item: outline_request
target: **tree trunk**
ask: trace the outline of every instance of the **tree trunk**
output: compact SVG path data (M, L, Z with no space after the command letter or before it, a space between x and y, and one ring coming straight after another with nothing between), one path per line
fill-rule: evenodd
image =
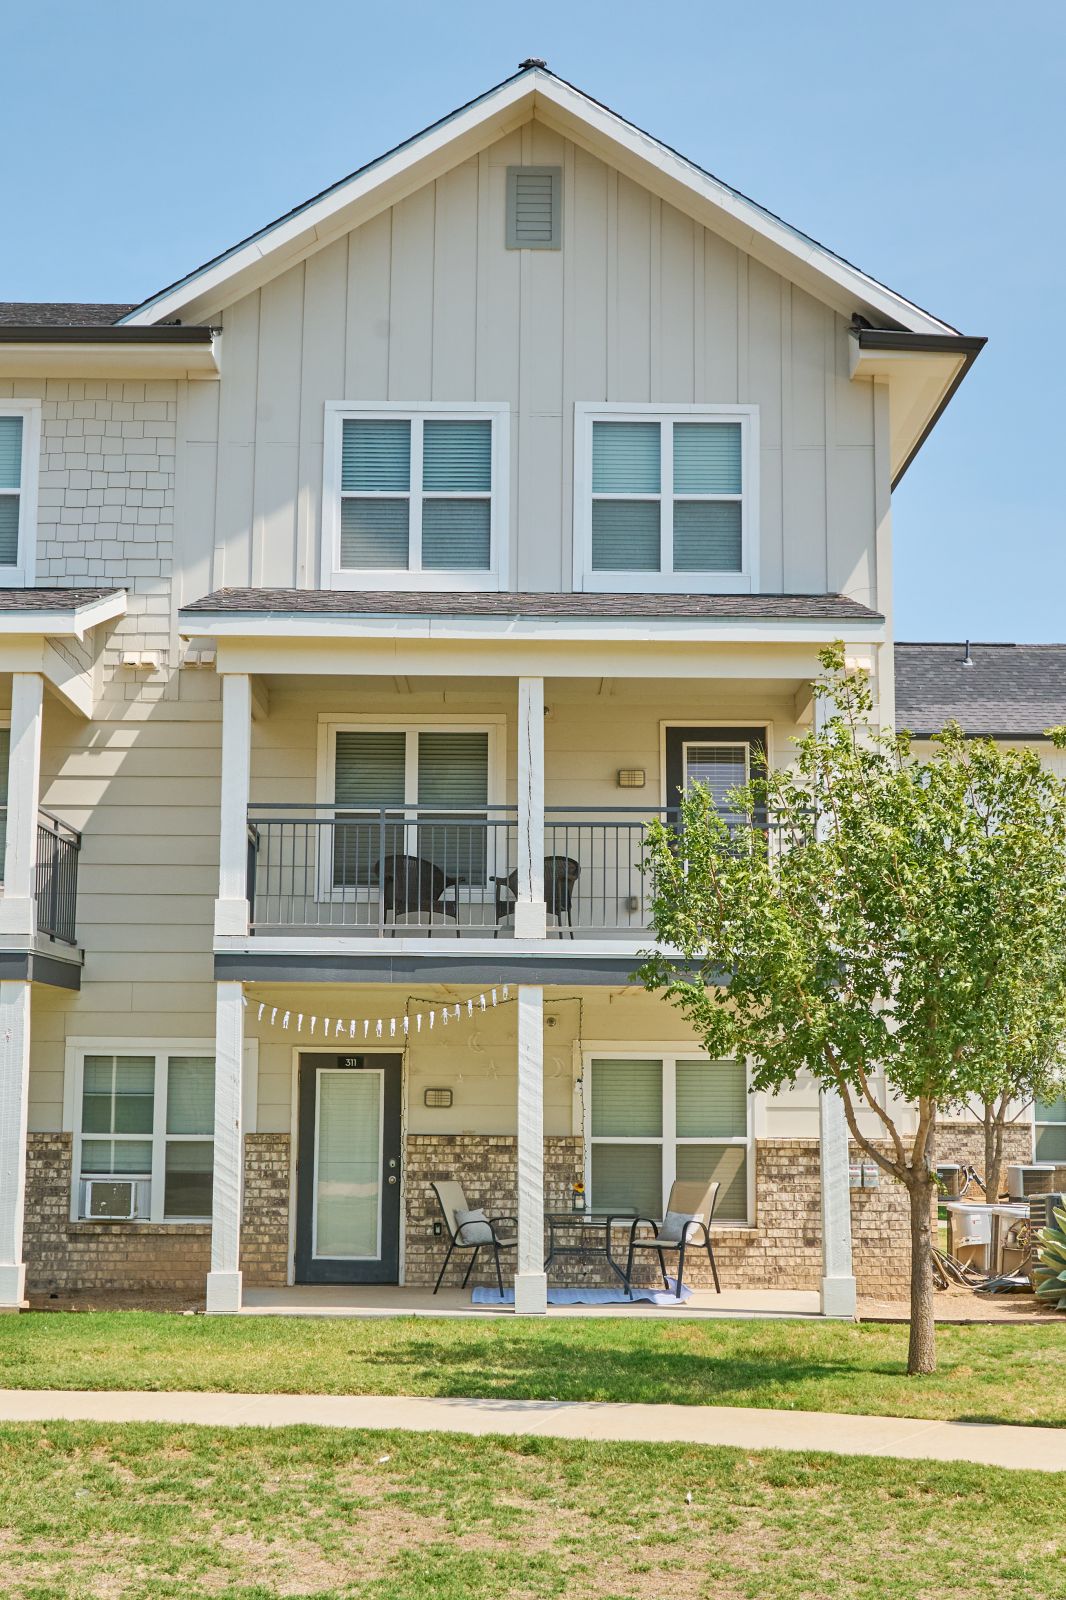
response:
M911 1277L910 1336L908 1356L908 1375L931 1374L936 1370L935 1331L933 1308L934 1291L932 1265L932 1217L936 1185L928 1170L914 1172L908 1185L911 1238Z
M1003 1159L1003 1128L997 1117L994 1105L986 1102L984 1109L984 1164L985 1198L990 1203L994 1203L998 1200L1002 1185Z

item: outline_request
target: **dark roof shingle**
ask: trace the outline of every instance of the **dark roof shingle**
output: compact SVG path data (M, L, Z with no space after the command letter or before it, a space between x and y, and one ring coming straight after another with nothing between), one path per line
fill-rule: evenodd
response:
M752 595L508 592L372 591L230 588L219 590L182 608L185 613L237 613L247 615L362 615L541 617L678 617L720 619L782 619L881 622L880 614L843 595Z
M0 302L0 326L47 327L100 327L111 326L135 307L130 304L106 303L56 303Z
M922 737L938 732L948 721L956 720L967 734L1037 739L1050 727L1066 724L1066 644L970 644L968 665L965 643L897 643L895 649L896 725Z
M0 588L0 613L58 611L71 611L122 591L115 586L107 587L64 588L54 587L16 588Z

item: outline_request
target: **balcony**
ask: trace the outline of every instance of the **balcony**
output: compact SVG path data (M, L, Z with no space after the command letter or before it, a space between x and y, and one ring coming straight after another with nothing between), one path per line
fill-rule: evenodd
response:
M14 839L8 837L8 806L0 806L0 876L4 882L0 901L0 976L29 980L74 989L79 988L82 954L77 945L77 894L81 833L53 813L41 807L26 828L16 830Z
M461 812L443 808L396 806L352 813L327 805L278 805L252 806L248 819L248 900L252 935L317 934L363 938L514 938L519 885L519 818L513 806L485 806ZM545 807L543 829L543 888L549 939L642 940L651 930L651 883L642 863L646 832L651 816L676 821L676 813L647 808ZM738 836L749 833L748 820L722 810L723 820ZM772 831L757 825L753 836L765 840Z
M52 941L72 946L76 945L76 915L79 855L81 846L81 833L50 812L42 809L38 812L35 875L36 927L39 935Z

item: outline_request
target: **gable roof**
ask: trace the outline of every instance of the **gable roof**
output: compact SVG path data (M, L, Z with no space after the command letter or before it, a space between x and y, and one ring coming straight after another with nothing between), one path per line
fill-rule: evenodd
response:
M358 225L535 116L612 165L845 314L886 327L951 336L958 331L906 299L538 63L533 63L336 183L142 302L121 319L126 324L151 324L165 319L204 320L275 275Z
M954 643L896 643L895 650L896 724L919 737L928 737L953 719L970 735L991 735L1006 739L1042 739L1047 728L1066 724L1066 644Z
M29 328L97 328L111 326L137 308L129 303L64 303L0 302L0 327L15 326Z

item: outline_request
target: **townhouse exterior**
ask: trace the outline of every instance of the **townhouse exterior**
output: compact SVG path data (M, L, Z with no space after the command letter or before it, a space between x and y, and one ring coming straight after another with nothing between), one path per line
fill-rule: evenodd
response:
M838 638L870 675L881 723L895 721L890 497L981 346L856 269L533 62L502 84L138 306L6 306L0 315L0 678L9 742L0 956L0 1301L99 1289L203 1289L210 1311L237 1311L247 1288L303 1282L432 1284L444 1252L429 1182L457 1178L473 1204L518 1217L516 1307L544 1309L543 1213L570 1207L579 1180L593 1208L659 1212L674 1176L718 1176L716 1251L726 1283L820 1289L826 1312L848 1315L858 1286L888 1293L907 1274L903 1201L883 1187L852 1188L841 1107L804 1084L774 1098L748 1094L745 1063L708 1063L681 1018L632 978L650 936L642 832L695 779L722 796L759 763L783 764L810 717L819 649ZM944 1130L944 1152L977 1153L973 1129Z

